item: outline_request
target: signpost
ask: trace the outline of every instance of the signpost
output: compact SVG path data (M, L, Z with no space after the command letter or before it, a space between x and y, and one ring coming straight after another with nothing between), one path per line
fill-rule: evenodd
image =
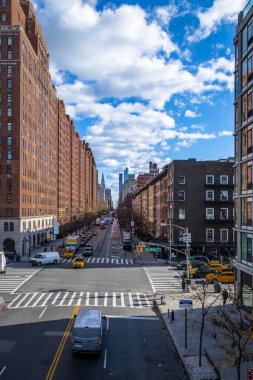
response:
M185 350L187 350L188 343L188 339L187 322L187 311L188 309L192 309L193 305L193 301L191 300L179 300L179 308L184 309L185 309Z
M148 248L150 247L146 248L146 251L149 252L161 252L161 248Z

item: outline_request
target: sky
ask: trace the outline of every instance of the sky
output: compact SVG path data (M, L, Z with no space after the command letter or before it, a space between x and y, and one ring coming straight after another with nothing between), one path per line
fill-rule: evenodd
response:
M234 119L233 101L234 97L234 51L233 42L238 14L246 6L247 0L179 0L170 1L158 0L115 1L109 2L98 0L32 0L34 5L46 39L50 56L50 70L53 82L56 86L58 97L66 103L67 111L73 119L80 136L92 146L99 174L99 182L104 171L106 186L112 189L114 201L118 200L118 175L127 166L130 173L148 172L148 161L156 162L161 169L172 160L194 158L198 160L214 160L234 156L234 141L233 137Z

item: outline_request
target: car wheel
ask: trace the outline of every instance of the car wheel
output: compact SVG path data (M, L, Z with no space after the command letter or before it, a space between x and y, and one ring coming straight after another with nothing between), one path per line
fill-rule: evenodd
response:
M57 260L54 260L54 261L55 266L58 262Z

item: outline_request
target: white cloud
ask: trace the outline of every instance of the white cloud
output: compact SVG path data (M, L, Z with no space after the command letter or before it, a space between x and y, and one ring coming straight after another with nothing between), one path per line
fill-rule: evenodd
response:
M238 14L244 7L249 0L214 0L213 4L211 7L197 12L197 16L199 20L199 28L191 35L187 38L189 42L196 42L203 39L207 38L210 34L216 31L219 26L223 23L227 23L236 22Z
M224 131L220 131L219 134L220 137L227 136L232 136L233 134L233 132L228 130L222 130Z
M201 115L202 114L198 114L196 111L186 110L185 113L185 117L194 118L200 117Z

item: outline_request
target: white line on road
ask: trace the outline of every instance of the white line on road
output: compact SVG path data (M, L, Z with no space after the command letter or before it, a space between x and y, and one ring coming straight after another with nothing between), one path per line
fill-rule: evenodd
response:
M124 293L121 293L121 307L125 307L124 297Z
M79 306L81 305L81 303L84 292L80 292L80 298L78 300L76 305Z
M27 303L23 306L26 307L30 304L28 303L32 303L30 302L35 298L38 293L34 293Z
M150 317L146 316L148 317L142 316L127 316L121 315L123 316L117 315L105 315L106 318L122 319L126 319L141 320L151 320L155 321L159 320L159 317Z
M44 310L43 310L39 316L39 320L40 319L46 310L48 306L46 306Z
M6 369L6 366L4 366L1 371L0 373L0 377Z
M104 363L104 370L106 368L107 356L107 350L105 350Z
M86 297L86 299L85 306L89 306L89 304L90 292L87 292Z
M17 308L21 305L21 304L30 294L31 293L27 293L21 300L22 301L18 301L20 302L14 307Z
M107 306L108 296L108 292L105 292L104 299L104 306Z
M69 301L68 306L71 306L77 292L74 292Z
M117 293L113 292L113 307L114 307L118 306L116 304L116 294Z
M31 278L42 269L38 269L40 270L37 270L31 275L23 282L16 288L9 294L15 294L16 291L22 286Z
M14 302L18 300L18 298L23 294L21 293L16 297L12 300L12 302L7 306L8 310L12 305L14 303L16 303Z
M44 293L43 292L33 305L34 308L40 301L44 296L46 294Z
M94 302L94 306L98 306L98 292L95 292L94 298L95 298Z
M66 292L61 301L59 304L59 306L62 306L69 293L70 292Z
M52 305L54 305L59 297L61 293L62 292L58 292L53 301L52 300Z
M107 319L107 330L109 330L109 323L110 319L108 317Z
M54 293L49 293L49 294L46 298L41 305L43 307L44 305L45 307L47 303L50 298L53 294Z
M128 293L130 306L132 309L134 307L133 304L132 294L130 293Z

